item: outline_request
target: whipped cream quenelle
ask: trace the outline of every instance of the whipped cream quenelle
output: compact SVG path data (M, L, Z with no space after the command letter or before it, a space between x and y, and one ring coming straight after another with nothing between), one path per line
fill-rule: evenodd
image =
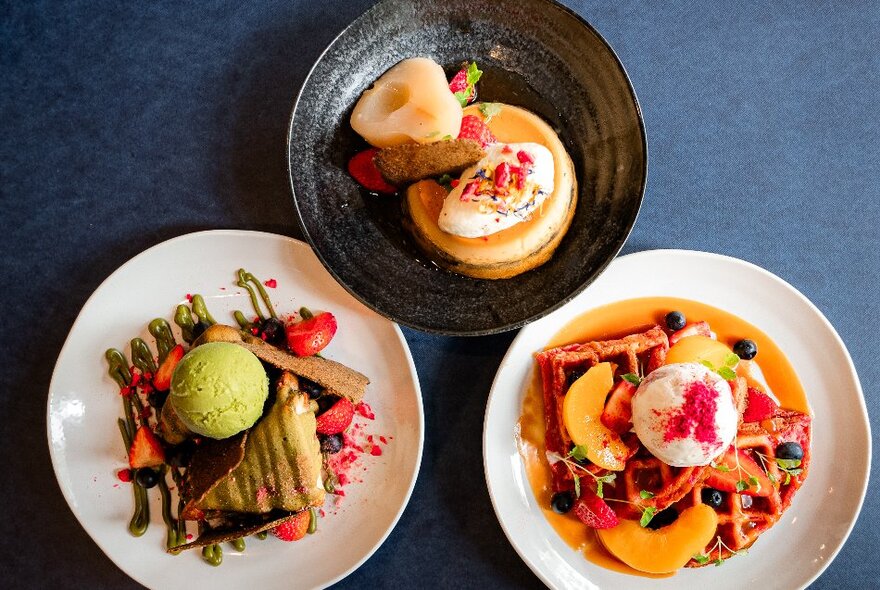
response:
M634 429L642 444L655 456L669 465L678 467L705 466L730 446L736 434L738 417L730 385L717 373L698 363L676 363L663 366L653 371L642 380L632 399L632 409Z
M486 148L486 156L474 166L464 171L455 187L445 199L438 221L441 230L450 234L468 238L480 238L499 232L529 219L554 189L554 161L551 152L545 147L536 143L496 143Z

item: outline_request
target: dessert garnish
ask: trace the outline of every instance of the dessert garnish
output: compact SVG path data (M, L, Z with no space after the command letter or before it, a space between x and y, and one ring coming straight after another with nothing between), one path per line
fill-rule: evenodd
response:
M550 348L535 355L540 373L544 414L543 442L550 478L548 512L575 518L595 531L595 538L610 555L635 570L651 574L669 574L681 568L718 564L747 550L762 533L777 523L808 474L811 418L807 413L782 408L754 360L759 348L753 339L720 339L707 321L688 323L682 311L666 313L664 323L619 338L576 343Z
M174 317L184 342L178 343L168 322L159 317L148 324L159 354L155 357L144 339L135 338L130 342L131 363L120 349L106 351L110 376L119 384L125 418L117 421L129 460L129 468L118 472L119 481L131 483L136 507L128 529L136 536L144 535L150 520L147 490L158 486L167 533L166 548L171 555L200 546L206 563L220 565L223 553L221 543L230 542L236 551L244 551L246 536L265 538L268 530L284 541L293 541L316 531L326 495L344 496L343 485L351 479L344 473L366 452L380 456L384 437L364 449L354 437L364 431L356 416L372 418L372 411L362 401L369 380L357 371L319 355L335 336L338 324L330 312L313 313L304 307L284 320L279 318L262 283L249 272L238 270L238 285L247 291L256 314L250 319L236 310L237 327L216 323L200 295L188 295L189 304L178 304ZM186 532L186 521L193 521L199 529L196 538ZM176 517L171 491L177 490ZM346 461L333 460L344 453Z
M388 194L405 190L404 213L415 241L440 267L473 277L495 279L511 277L541 265L549 259L569 227L577 203L573 163L554 130L535 114L516 106L492 102L477 102L477 87L483 73L474 62L465 65L447 82L443 68L428 58L405 59L386 72L361 97L351 115L351 126L371 147L355 154L348 163L349 174L370 192Z

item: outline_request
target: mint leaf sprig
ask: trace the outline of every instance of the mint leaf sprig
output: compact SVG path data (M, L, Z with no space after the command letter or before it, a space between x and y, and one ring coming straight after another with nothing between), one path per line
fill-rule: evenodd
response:
M731 381L736 379L736 375L735 368L741 359L735 353L729 353L724 360L724 365L720 367L715 367L709 360L701 360L700 363L712 371L718 374L727 381Z
M628 382L635 386L639 385L642 379L640 376L634 373L626 373L621 376L623 380Z
M716 567L722 565L726 559L722 557L722 549L725 549L731 553L731 556L739 555L747 553L747 549L734 550L725 544L719 534L716 538L716 541L705 554L697 554L691 557L699 564L704 566L711 561ZM717 551L718 557L712 561L712 553Z
M493 117L497 115L501 112L502 108L499 103L491 103L485 102L480 104L479 109L485 120L484 123L489 123Z

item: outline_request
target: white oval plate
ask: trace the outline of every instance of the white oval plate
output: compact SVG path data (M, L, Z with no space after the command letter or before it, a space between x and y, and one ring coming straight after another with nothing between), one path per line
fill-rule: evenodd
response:
M143 585L154 588L207 587L215 589L325 587L345 577L369 558L391 532L409 499L420 465L423 441L423 412L418 379L410 352L398 326L365 307L338 286L305 243L278 235L241 231L208 231L181 236L152 247L120 267L91 295L74 324L57 361L48 396L48 438L54 470L67 502L85 530L118 567ZM276 279L278 288L267 289L280 316L304 307L332 311L340 328L324 355L359 370L371 379L365 398L375 412L376 421L367 421L366 432L388 437L382 456L362 456L362 482L349 484L337 510L329 497L324 507L334 513L320 520L318 532L296 543L248 538L246 551L240 554L224 543L224 564L215 568L205 563L196 549L174 557L164 553L165 533L157 490L150 490L151 520L148 532L141 538L132 537L126 528L133 509L132 489L116 479L115 472L128 463L116 422L122 411L117 386L109 377L103 351L112 346L128 351L127 342L138 334L153 343L145 327L155 316L171 319L177 303L185 302L187 293L202 293L215 320L233 324L232 309L252 310L244 290L237 287L235 273L243 267L263 280Z
M868 480L871 454L870 429L861 386L847 350L833 327L816 307L798 291L778 277L747 262L714 254L676 250L657 250L628 255L615 260L598 280L564 307L521 330L501 363L492 388L485 415L483 448L486 479L496 514L510 542L529 567L551 588L627 588L656 590L705 587L720 590L753 587L803 588L815 579L829 564L848 537L863 502ZM513 436L534 363L532 354L543 348L564 325L587 310L616 301L647 296L671 296L699 301L728 311L758 326L781 347L803 382L814 416L810 474L788 511L772 529L763 534L751 550L718 566L681 571L671 578L651 579L614 572L590 563L557 535L540 511L530 487Z

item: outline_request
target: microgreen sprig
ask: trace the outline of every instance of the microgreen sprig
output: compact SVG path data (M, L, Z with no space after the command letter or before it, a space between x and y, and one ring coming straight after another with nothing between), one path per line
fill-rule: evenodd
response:
M613 486L616 479L616 473L608 473L604 475L596 475L577 462L587 460L587 447L582 445L575 445L565 457L557 456L566 466L573 478L575 490L575 495L579 498L581 494L581 477L585 474L593 478L596 485L596 495L601 498L604 498L604 484L608 484Z
M744 554L747 553L747 549L738 550L734 550L725 544L719 534L716 538L716 542L709 549L707 553L694 555L693 558L699 565L706 565L711 561L716 567L722 565L726 559L722 557L722 549L725 549L731 553L731 556ZM716 559L712 560L712 553L717 550L718 556Z
M801 460L795 459L771 458L761 453L756 451L756 453L761 461L762 467L772 482L777 484L777 478L767 469L767 464L772 461L776 463L777 467L786 474L783 485L789 485L791 481L791 476L798 475L803 472L801 465Z

